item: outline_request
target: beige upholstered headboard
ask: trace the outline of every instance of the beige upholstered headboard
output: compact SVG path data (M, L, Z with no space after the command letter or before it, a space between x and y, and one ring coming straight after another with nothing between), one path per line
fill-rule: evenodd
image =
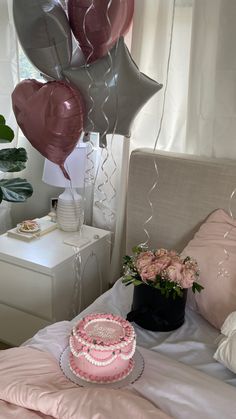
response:
M154 152L148 149L139 149L132 152L130 163L127 208L127 232L126 249L128 253L134 245L147 241L144 231L144 224L151 215L151 209L148 200L148 194L157 179L157 187L150 193L150 200L153 205L153 217L146 227L150 235L150 246L172 248L181 251L210 212L218 208L223 208L228 211L230 196L236 187L236 160L210 159L188 155L163 152ZM231 200L233 216L236 216L236 198ZM159 174L157 178L154 163L155 158Z

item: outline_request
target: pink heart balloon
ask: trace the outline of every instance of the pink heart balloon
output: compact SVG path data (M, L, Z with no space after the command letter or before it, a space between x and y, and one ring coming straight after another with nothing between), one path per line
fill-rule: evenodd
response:
M130 26L134 11L134 0L72 0L68 0L68 14L71 28L88 62L94 61L106 55L116 42L120 36L124 36Z
M55 81L43 84L35 80L24 80L17 85L12 94L12 103L16 119L21 129L34 148L35 148L45 157L51 161L59 165L65 175L69 180L69 176L64 167L65 160L74 149L83 130L84 112L84 106L82 98L78 90L75 90L64 82L59 81Z

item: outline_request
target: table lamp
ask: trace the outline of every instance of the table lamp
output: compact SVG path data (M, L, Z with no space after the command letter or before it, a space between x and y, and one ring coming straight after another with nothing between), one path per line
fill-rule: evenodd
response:
M85 143L78 143L78 144L66 160L64 165L70 177L70 181L65 178L59 166L46 159L45 161L42 181L48 184L57 187L64 187L65 189L63 193L58 197L57 212L57 221L58 225L62 230L74 232L80 230L81 227L84 221L83 197L78 193L77 188L84 188L84 180L85 176L87 148Z

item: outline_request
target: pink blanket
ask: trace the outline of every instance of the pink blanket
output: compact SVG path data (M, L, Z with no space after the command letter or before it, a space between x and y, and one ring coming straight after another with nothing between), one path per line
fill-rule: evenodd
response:
M144 419L167 419L171 418L147 400L133 393L129 389L116 390L99 387L87 389L79 387L67 380L61 371L57 361L49 353L27 347L15 348L4 351L0 351L0 419L14 418L21 419L37 419L41 418L52 419L123 419L127 418Z

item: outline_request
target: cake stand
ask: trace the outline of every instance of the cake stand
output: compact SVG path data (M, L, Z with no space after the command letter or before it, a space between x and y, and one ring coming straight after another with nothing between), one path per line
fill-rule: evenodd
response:
M134 359L134 367L130 374L122 380L112 383L91 383L84 380L77 376L71 371L69 363L70 348L71 347L67 346L60 356L60 367L64 374L69 380L78 385L84 387L92 388L97 387L104 387L108 388L119 389L133 383L138 380L141 376L143 372L144 368L144 360L142 354L136 349L133 359Z

